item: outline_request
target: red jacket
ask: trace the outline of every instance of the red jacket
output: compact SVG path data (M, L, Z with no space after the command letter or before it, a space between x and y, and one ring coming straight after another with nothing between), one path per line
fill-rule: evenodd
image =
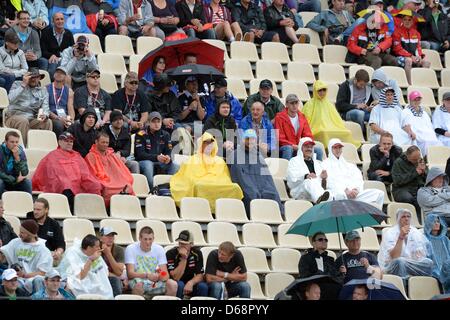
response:
M287 108L284 109L284 110L276 114L274 121L274 125L275 129L278 129L278 134L277 132L280 147L287 145L298 145L299 141L302 137L309 137L313 139L313 136L308 122L305 116L298 110L298 118L300 125L296 135L288 113Z
M406 28L402 26L400 27L396 27L394 32L392 36L393 40L393 46L392 51L395 56L402 56L407 57L416 56L423 57L420 41L421 41L421 36L419 32L413 27L409 28Z
M368 41L367 26L365 22L355 27L347 43L347 47L349 52L357 56L360 56L363 49L367 49ZM385 23L378 32L378 36L377 39L379 42L377 46L384 52L390 48L392 44L392 38L388 34L388 27Z

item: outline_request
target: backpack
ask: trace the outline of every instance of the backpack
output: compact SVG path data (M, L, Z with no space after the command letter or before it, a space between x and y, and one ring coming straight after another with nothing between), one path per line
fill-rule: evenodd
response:
M170 197L172 196L170 190L170 183L165 183L153 187L151 193L158 196L166 196Z

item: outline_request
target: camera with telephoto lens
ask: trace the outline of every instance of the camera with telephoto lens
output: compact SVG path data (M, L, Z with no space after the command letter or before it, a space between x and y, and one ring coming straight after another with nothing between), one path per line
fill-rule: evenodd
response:
M14 271L18 272L22 271L22 267L19 263L15 263L11 265L10 268L16 270Z
M80 53L84 53L86 48L86 43L82 42L78 42L76 46L76 48Z

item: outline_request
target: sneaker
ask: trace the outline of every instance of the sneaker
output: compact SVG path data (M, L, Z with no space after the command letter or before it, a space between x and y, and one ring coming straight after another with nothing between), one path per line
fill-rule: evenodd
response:
M242 41L242 34L241 33L237 33L235 36L235 41Z
M324 201L327 201L329 199L330 195L331 194L327 191L325 191L318 199L316 202L316 204L318 204Z
M310 41L309 35L304 34L300 34L298 37L299 43L309 43Z
M251 40L251 34L248 32L247 32L244 34L243 41L250 42Z

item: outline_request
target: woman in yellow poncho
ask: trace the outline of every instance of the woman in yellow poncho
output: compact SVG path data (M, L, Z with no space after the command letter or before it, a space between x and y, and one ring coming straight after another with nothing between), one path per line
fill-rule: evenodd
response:
M344 123L334 105L327 97L327 85L322 81L318 80L314 83L313 90L313 98L306 103L302 110L308 121L314 138L327 146L330 139L337 138L343 141L354 144L358 148L361 143L354 140L350 131L345 127Z
M170 179L170 188L173 197L178 206L183 197L199 197L207 199L213 212L214 212L216 199L221 198L228 198L243 199L243 194L241 188L236 183L232 183L230 176L229 170L224 160L220 157L216 156L218 151L218 146L214 137L206 131L198 140L198 148L197 153L190 157L188 161L182 164L180 170Z

